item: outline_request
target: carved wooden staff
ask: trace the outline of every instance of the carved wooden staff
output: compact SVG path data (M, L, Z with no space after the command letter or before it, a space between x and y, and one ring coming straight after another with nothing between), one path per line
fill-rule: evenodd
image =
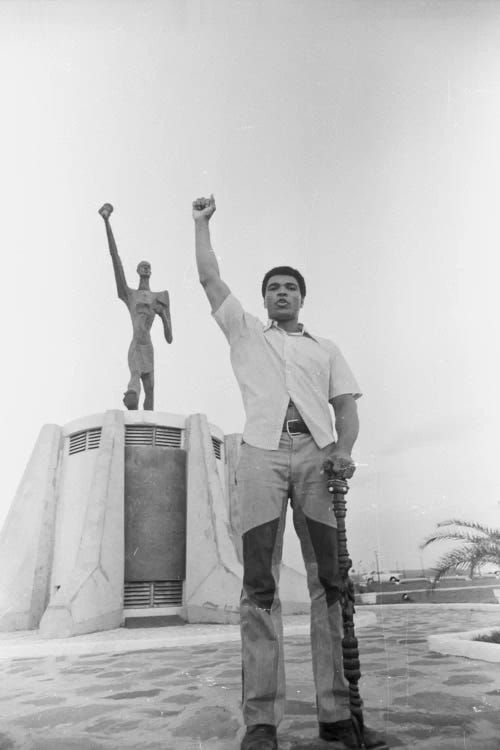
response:
M344 674L349 684L350 707L353 724L360 748L367 748L379 750L389 750L388 746L383 739L372 730L366 727L364 722L361 699L358 686L358 682L361 676L358 641L355 635L354 620L354 607L355 597L354 586L349 576L349 570L353 565L348 553L345 522L346 512L346 495L349 489L347 481L334 471L331 461L326 461L323 467L323 471L327 477L327 487L332 496L333 508L337 523L338 552L339 570L343 584L341 598L344 636L342 642Z

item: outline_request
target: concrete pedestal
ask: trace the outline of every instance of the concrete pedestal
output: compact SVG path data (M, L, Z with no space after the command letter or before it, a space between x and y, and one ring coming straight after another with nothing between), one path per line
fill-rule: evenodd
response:
M236 623L239 619L239 601L242 582L240 513L234 477L239 455L241 435L225 435L201 413L187 417L164 413L115 410L78 419L62 427L46 424L42 429L0 536L0 631L39 629L44 637L63 637L119 627L127 617L163 615L174 612L190 622ZM279 582L283 613L304 613L310 609L305 576L284 564Z
M179 598L177 609L189 622L232 622L237 620L242 571L233 543L234 533L229 523L225 481L224 435L201 414L186 417L156 412L110 411L77 420L63 427L44 425L0 536L0 631L38 628L44 637L64 637L118 627L125 618L124 588L137 586L140 598L151 589L150 614L167 609L173 589Z

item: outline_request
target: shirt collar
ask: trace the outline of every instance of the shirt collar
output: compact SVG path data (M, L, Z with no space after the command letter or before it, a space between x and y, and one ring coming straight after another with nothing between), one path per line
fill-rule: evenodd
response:
M284 331L279 327L276 320L268 320L267 324L264 327L264 333L272 328L276 329L283 334L287 332ZM306 328L303 323L299 323L300 333L304 336L308 337L316 341L316 339Z

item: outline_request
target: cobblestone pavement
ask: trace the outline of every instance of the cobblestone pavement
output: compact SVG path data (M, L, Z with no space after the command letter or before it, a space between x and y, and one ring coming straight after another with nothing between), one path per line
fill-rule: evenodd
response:
M239 708L241 687L239 643L233 642L203 643L194 646L113 654L96 654L18 658L2 662L0 750L122 750L237 750L243 731ZM500 672L498 664L430 653L425 638L430 633L461 631L500 624L499 611L451 610L445 606L402 606L376 609L377 625L359 629L363 677L360 683L368 725L384 733L391 748L417 748L421 750L500 750ZM335 750L335 744L318 741L308 636L297 635L286 638L287 688L287 711L279 732L281 750Z

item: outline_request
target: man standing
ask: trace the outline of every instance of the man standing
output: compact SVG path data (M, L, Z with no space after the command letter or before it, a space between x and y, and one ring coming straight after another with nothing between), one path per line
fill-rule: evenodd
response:
M196 258L200 281L212 306L212 314L230 343L232 365L242 394L246 418L236 480L242 524L244 578L240 604L243 676L243 718L247 728L240 750L276 750L277 728L284 714L285 690L282 623L278 587L286 509L290 499L294 525L300 541L311 599L311 642L320 736L338 747L359 747L350 719L349 691L342 664L342 623L340 599L341 581L338 568L336 523L325 481L320 472L323 462L330 458L337 473L349 479L354 473L351 451L358 433L357 399L361 394L355 379L336 344L312 334L298 321L307 289L301 272L284 265L270 270L263 276L262 293L269 320L267 325L245 311L220 276L218 264L210 242L209 221L216 208L213 196L193 201L196 244ZM329 403L335 412L335 442ZM369 747L386 747L383 742Z
M154 292L150 290L149 281L151 274L151 264L147 261L141 261L138 265L139 285L137 290L128 287L109 219L114 207L110 204L106 203L98 210L105 223L109 249L112 260L118 296L127 306L132 320L133 337L129 347L128 360L130 379L122 401L128 410L138 410L141 381L143 383L145 396L143 409L154 410L154 351L150 333L156 314L162 319L165 341L172 343L172 331L168 291Z

